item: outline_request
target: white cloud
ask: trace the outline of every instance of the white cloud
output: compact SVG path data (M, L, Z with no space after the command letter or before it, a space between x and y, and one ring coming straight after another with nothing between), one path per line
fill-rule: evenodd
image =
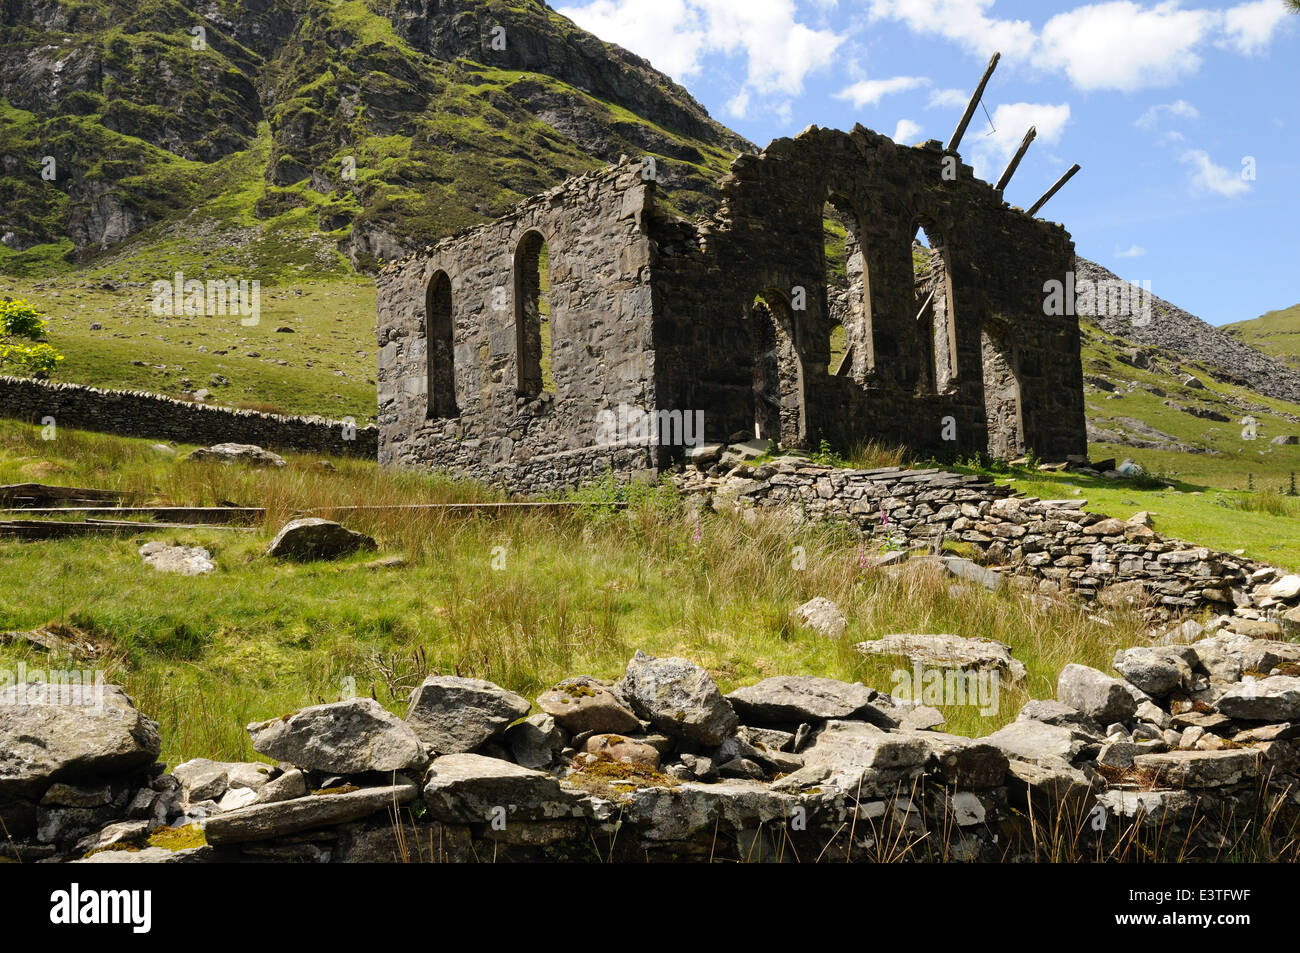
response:
M1043 144L1057 144L1071 115L1070 104L1051 105L1020 102L1020 103L998 105L992 115L994 132L979 139L978 149L1007 160L1017 149L1030 126L1036 127L1036 142Z
M926 108L930 109L939 108L957 108L964 107L968 102L973 90L969 91L958 89L939 89L931 92L928 98Z
M1223 13L1226 44L1245 55L1252 55L1259 52L1269 44L1274 32L1288 15L1285 5L1279 0L1255 0L1231 8Z
M1135 125L1144 129L1154 129L1158 124L1161 116L1167 115L1181 118L1194 119L1199 118L1199 112L1193 105L1184 100L1180 99L1172 103L1153 105L1148 109L1135 121Z
M1250 191L1250 184L1228 168L1215 164L1204 150L1192 149L1181 154L1180 161L1191 166L1190 179L1194 193L1212 192L1225 197L1234 197Z
M601 38L616 43L650 60L657 67L680 81L699 73L708 54L744 55L746 64L746 81L731 103L747 110L751 104L746 93L798 95L808 74L828 66L845 37L829 29L815 29L800 22L795 0L747 0L742 4L729 0L591 0L585 4L560 7L557 11Z
M796 94L802 91L804 77L816 69L825 67L844 38L830 30L815 30L797 21L797 9L793 0L747 0L742 5L730 0L691 0L692 5L700 10L708 22L708 42L711 47L727 52L744 51L748 61L748 84L760 92L778 92Z
M748 115L750 99L749 93L743 90L728 101L726 105L726 110L729 115L735 118L742 119Z
M705 25L697 9L685 0L596 0L586 5L558 7L557 11L600 38L651 59L657 68L679 80L699 73L701 57L708 47Z
M1185 74L1196 73L1201 61L1194 49L1208 37L1219 16L1211 11L1182 9L1172 0L1146 8L1128 0L1117 1L1085 6L1051 18L1043 27L1034 62L1045 69L1064 71L1076 87L1083 90L1109 90L1132 91L1146 87L1172 84Z
M1081 5L1048 18L1039 31L1028 20L999 18L993 14L994 0L869 0L869 19L899 21L916 34L947 38L972 54L987 56L997 49L1006 59L1029 62L1043 71L1064 73L1078 89L1131 91L1168 85L1196 72L1201 64L1200 50L1211 42L1249 56L1265 48L1288 17L1283 0L1247 0L1227 9L1183 9L1182 0L1157 0L1154 4L1137 0L1109 0Z
M914 89L929 84L929 79L922 77L898 76L886 79L865 80L852 84L835 94L836 98L849 100L859 109L868 105L877 105L884 96L890 95Z
M1134 244L1128 248L1121 250L1117 248L1115 253L1115 257L1120 258L1134 258L1141 257L1147 254L1147 250L1141 246Z
M871 0L869 12L872 20L889 19L900 20L915 32L940 36L958 43L970 52L987 57L998 50L1005 56L1016 57L1026 55L1032 50L1035 38L1032 25L1026 20L1005 20L989 17L986 12L993 6L994 0Z
M900 145L911 145L919 141L919 137L923 129L921 125L909 119L904 118L899 121L891 138Z

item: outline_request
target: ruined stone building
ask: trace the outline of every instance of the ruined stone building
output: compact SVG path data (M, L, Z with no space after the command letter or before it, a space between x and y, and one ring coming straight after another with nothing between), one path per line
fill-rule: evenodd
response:
M1078 318L1044 313L1044 282L1065 281L1074 247L1065 229L1006 205L1000 193L934 142L907 148L858 125L850 133L814 127L735 160L719 187L719 204L712 218L687 223L663 209L645 163L631 160L577 177L521 203L507 216L444 239L385 268L378 278L380 463L432 467L534 490L580 483L604 473L654 473L684 454L683 444L769 437L785 447L850 446L867 439L906 446L921 455L1061 458L1087 451ZM665 421L649 443L622 424L642 411ZM702 413L704 434L682 433L675 424Z

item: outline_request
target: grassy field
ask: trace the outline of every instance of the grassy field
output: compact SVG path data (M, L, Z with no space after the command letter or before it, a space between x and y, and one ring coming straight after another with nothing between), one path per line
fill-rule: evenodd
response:
M1151 472L1175 479L1189 489L1254 490L1289 488L1291 473L1300 474L1300 445L1273 445L1270 440L1279 435L1300 434L1300 406L1265 397L1244 388L1219 382L1196 366L1181 366L1181 373L1190 373L1204 384L1203 388L1188 387L1163 359L1155 370L1136 368L1120 360L1121 350L1091 325L1084 324L1084 376L1107 380L1115 388L1109 391L1093 385L1085 387L1086 414L1091 425L1106 432L1169 444L1170 449L1144 449L1112 441L1092 440L1089 450L1092 460L1130 457ZM1255 440L1243 439L1245 418L1255 420ZM1185 408L1218 414L1227 421L1195 416Z
M150 286L104 288L102 280L83 278L75 280L10 283L14 296L27 298L48 316L50 344L66 357L55 378L103 387L141 390L182 398L206 388L213 404L286 413L355 418L359 425L373 421L376 411L375 288L369 279L341 279L261 288L261 318L255 326L242 326L240 316L157 316L152 311Z
M1073 660L1105 668L1116 649L1141 642L1144 626L1136 615L1097 620L1068 605L1037 607L1010 592L993 594L916 565L895 572L862 570L859 543L842 532L717 516L692 523L671 491L659 487L638 491L628 512L602 507L574 516L521 515L499 518L366 514L344 522L377 537L382 555L403 554L405 567L368 569L369 554L326 564L281 565L262 555L272 532L295 511L353 503L488 499L483 489L430 476L384 472L365 462L336 459L333 472L319 468L316 458L291 457L287 469L271 472L195 464L150 450L148 442L64 431L50 444L25 424L1 423L0 483L32 480L121 488L135 500L196 504L224 499L271 508L265 523L249 532L151 530L120 538L0 543L0 632L57 622L77 627L104 647L104 666L163 727L165 759L253 757L243 725L313 703L339 699L345 677L400 714L409 689L430 672L483 677L532 697L561 677L583 673L618 678L635 649L688 656L708 668L726 691L775 674L824 674L890 691L899 660L862 658L851 644L897 631L945 632L1004 640L1028 666L1027 690L1003 691L997 713L983 718L972 706L946 709L950 731L981 735L1012 719L1027 697L1051 697L1060 667ZM211 576L188 578L159 574L142 563L136 549L152 539L207 546L220 568ZM791 625L789 612L816 594L841 605L850 623L843 640L831 641ZM14 644L0 647L0 665L52 666L45 654ZM806 547L806 568L792 568L795 545ZM613 498L613 490L586 490L586 499Z
M1300 368L1300 303L1287 308L1268 312L1255 319L1222 326L1222 330L1236 337L1245 343L1262 351L1293 367Z

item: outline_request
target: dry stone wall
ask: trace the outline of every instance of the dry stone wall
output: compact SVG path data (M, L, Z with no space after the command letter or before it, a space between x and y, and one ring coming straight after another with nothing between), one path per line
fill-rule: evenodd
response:
M37 424L53 417L54 425L126 436L159 439L207 446L222 443L244 443L290 451L375 458L378 445L377 427L357 427L319 417L284 416L184 402L152 393L95 388L69 383L55 383L0 375L0 415Z
M678 485L698 506L846 522L870 537L902 547L924 546L936 550L947 540L977 546L985 563L1034 580L1041 589L1067 591L1087 599L1102 598L1148 603L1168 614L1187 614L1206 609L1227 613L1253 612L1259 581L1280 574L1253 561L1160 535L1147 526L1082 511L1083 500L1044 500L1020 497L986 477L935 470L882 469L862 471L816 465L803 458L789 457L758 464L713 462L687 468L675 477Z
M21 684L0 691L0 745L21 755L0 773L0 817L8 833L0 855L25 861L135 862L598 861L1017 861L1080 858L1220 860L1226 842L1258 859L1295 860L1296 801L1291 792L1300 776L1300 678L1293 677L1300 646L1225 635L1188 646L1125 649L1112 661L1120 679L1083 665L1065 665L1052 700L1031 700L1001 730L977 739L942 732L943 713L918 701L819 676L774 676L723 695L708 672L688 659L635 654L618 683L582 676L561 681L533 702L488 681L432 675L414 690L404 719L367 697L313 706L247 727L254 750L276 763L225 763L196 758L168 770L157 763L159 728L120 689L107 685L98 710L51 702L48 686Z

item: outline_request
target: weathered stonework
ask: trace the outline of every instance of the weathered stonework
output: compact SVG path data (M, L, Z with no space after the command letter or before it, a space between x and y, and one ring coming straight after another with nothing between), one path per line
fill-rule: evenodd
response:
M572 179L519 205L510 215L439 242L384 269L378 280L380 463L443 468L534 492L588 481L605 470L655 473L683 454L682 444L757 435L790 447L875 439L941 458L978 452L1008 459L1030 450L1047 459L1086 452L1078 318L1046 314L1044 283L1064 280L1073 265L1073 244L1062 226L1028 217L933 142L907 148L860 126L848 133L811 127L793 139L776 139L761 154L741 154L719 186L720 204L713 217L687 224L657 204L649 167L633 160ZM846 288L832 283L823 227L828 207L845 226ZM660 426L657 445L608 425L629 407L688 428ZM912 240L921 225L931 238L928 269L914 267ZM849 350L832 368L832 336L840 324ZM539 279L538 251L546 243L550 292ZM703 412L703 436L688 431L695 412Z
M295 452L357 456L373 459L377 451L378 430L373 426L358 426L321 417L288 416L188 402L145 392L96 388L72 383L44 381L0 375L0 416L41 425L52 420L56 427L66 427L133 437L168 440L205 446L231 442Z

